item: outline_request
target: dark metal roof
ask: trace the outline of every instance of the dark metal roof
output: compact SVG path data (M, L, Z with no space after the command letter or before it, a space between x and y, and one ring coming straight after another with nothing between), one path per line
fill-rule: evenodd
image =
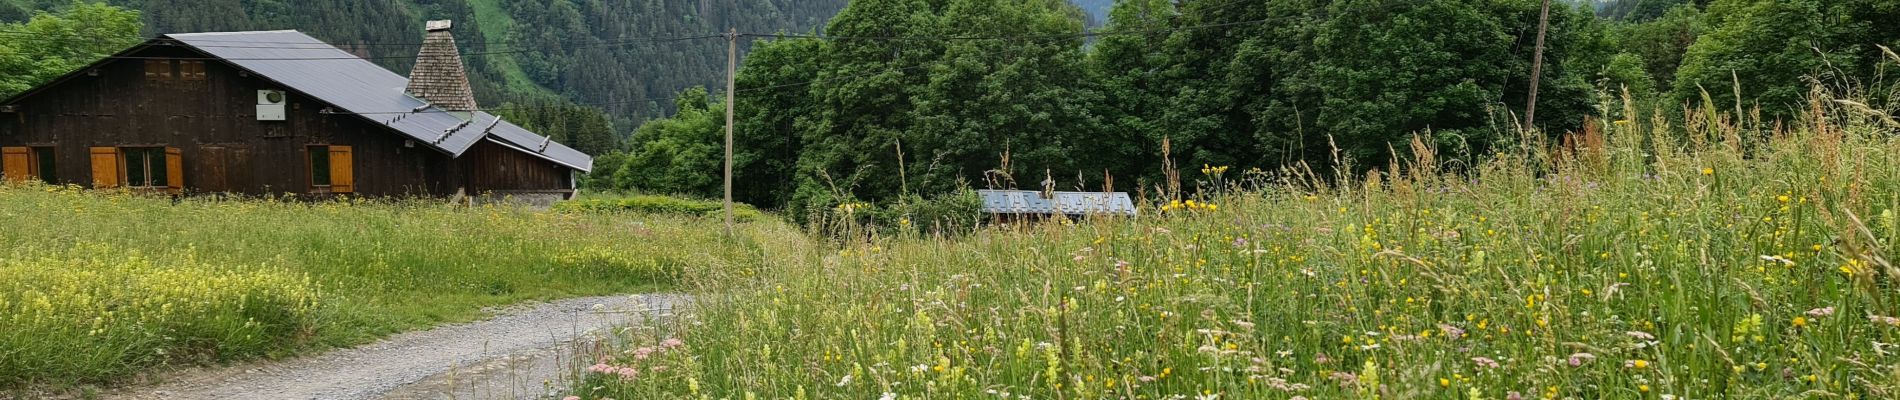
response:
M591 171L592 158L586 154L558 143L553 142L547 138L533 133L508 121L503 121L495 127L488 139L499 141L517 146L530 153L560 164L583 171ZM478 115L487 116L486 112L477 112Z
M993 214L1029 214L1110 215L1137 216L1138 211L1127 193L1115 192L1055 192L1052 199L1044 199L1041 192L1022 190L978 190L978 194L982 198L984 211Z
M428 107L426 103L404 93L409 79L298 31L280 31L174 34L164 36L226 61L242 69L333 106L341 113L354 113L372 122L380 124L428 146L458 157L485 138L512 145L518 150L582 171L591 171L592 157L528 131L486 112L456 113ZM388 113L421 109L416 112Z

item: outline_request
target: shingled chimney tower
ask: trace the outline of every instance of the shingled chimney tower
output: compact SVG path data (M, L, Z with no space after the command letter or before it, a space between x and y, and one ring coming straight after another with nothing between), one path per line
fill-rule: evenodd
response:
M427 22L427 35L411 73L406 92L443 110L464 112L478 110L458 48L451 33L452 21L441 20Z

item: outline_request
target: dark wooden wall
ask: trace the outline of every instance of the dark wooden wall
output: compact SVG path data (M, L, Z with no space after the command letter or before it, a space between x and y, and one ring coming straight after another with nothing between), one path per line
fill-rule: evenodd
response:
M81 74L21 100L15 113L0 113L0 146L55 146L58 183L91 184L89 147L166 146L182 149L187 191L258 194L311 193L308 145L345 145L353 147L356 194L374 196L438 196L452 194L461 189L471 194L492 191L572 190L566 168L486 141L457 159L409 140L403 135L353 115L328 115L319 113L327 104L291 91L286 121L256 121L257 90L287 90L259 76L243 76L236 67L217 61L204 62L205 80L149 80L144 59L119 59L98 67L96 76ZM139 57L205 58L203 54L187 48L156 46L130 54Z
M541 191L550 188L566 190L571 188L573 181L568 174L569 169L497 143L486 141L477 144L461 157L460 161L463 169L467 174L463 184L467 187L476 188L480 191L504 192Z

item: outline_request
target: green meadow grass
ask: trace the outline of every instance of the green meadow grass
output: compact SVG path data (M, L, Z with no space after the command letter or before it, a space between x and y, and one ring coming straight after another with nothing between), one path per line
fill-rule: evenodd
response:
M485 309L529 300L674 290L684 269L755 263L755 250L743 240L726 240L702 218L532 211L505 207L458 207L423 201L365 201L299 202L258 199L235 201L188 200L175 204L166 199L35 185L0 187L0 308L0 387L108 382L168 365L188 365L297 354L307 350L363 343L388 334L482 317ZM757 231L789 230L765 221L751 225Z
M1504 152L1457 173L1440 172L1428 152L1382 173L1319 182L1308 174L1204 176L1205 183L1234 189L1135 219L1062 221L985 229L964 237L884 236L745 271L688 269L688 285L725 296L702 303L696 316L679 324L629 331L626 354L590 368L574 394L577 398L1016 399L1387 399L1806 398L1883 399L1900 397L1900 272L1891 265L1900 236L1900 141L1878 120L1814 113L1785 131L1695 117L1682 127L1616 121L1577 137L1573 150Z

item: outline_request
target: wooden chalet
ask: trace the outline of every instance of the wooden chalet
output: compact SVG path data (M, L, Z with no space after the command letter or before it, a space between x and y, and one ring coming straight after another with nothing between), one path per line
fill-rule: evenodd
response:
M591 170L592 158L477 108L448 21L432 21L411 77L404 77L302 33L291 31L173 34L156 38L0 103L0 174L9 179L150 191L261 194L400 196L496 195L548 202L573 196L577 175Z

